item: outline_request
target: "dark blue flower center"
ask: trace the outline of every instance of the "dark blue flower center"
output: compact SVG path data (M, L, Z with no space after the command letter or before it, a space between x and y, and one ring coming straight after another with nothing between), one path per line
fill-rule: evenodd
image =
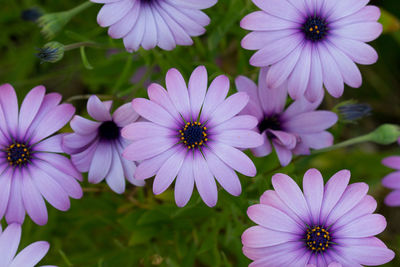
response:
M31 157L31 153L30 148L26 145L22 143L15 142L8 147L7 147L5 151L7 154L7 162L8 160L10 166L20 166L25 165L30 161Z
M158 1L159 0L140 0L141 4L152 4Z
M268 129L273 130L282 130L281 125L280 115L273 115L271 116L266 117L258 124L258 128L260 132L261 133Z
M208 141L207 134L206 130L208 129L199 122L189 122L187 123L186 123L182 130L179 130L180 136L180 138L184 145L189 149L194 149L194 148L202 146L204 143Z
M306 232L305 237L305 241L307 246L311 251L316 252L323 252L327 250L332 243L332 238L330 234L325 228L319 226L315 226L313 227L309 227Z
M328 28L327 29L327 24L324 19L314 16L313 17L309 17L305 22L303 28L303 30L307 39L316 42L314 41L319 41L323 39L326 36Z
M101 139L110 140L114 140L119 138L120 136L120 128L112 121L106 121L101 124L98 131Z

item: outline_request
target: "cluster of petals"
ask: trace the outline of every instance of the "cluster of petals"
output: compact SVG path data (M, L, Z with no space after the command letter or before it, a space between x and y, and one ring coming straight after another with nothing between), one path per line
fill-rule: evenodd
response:
M122 152L130 142L121 136L121 128L137 120L139 116L133 109L130 103L125 104L116 109L112 116L110 110L112 105L112 101L108 101L102 102L98 97L93 95L89 99L87 105L88 114L97 121L88 120L76 114L69 124L75 133L65 135L63 139L63 147L65 151L71 155L72 162L80 172L88 172L88 179L90 183L98 183L105 179L107 183L113 191L120 194L125 191L125 178L134 185L143 186L145 182L134 179L134 173L136 169L136 164L122 157Z
M140 180L146 179L155 175L153 186L153 193L159 194L166 190L176 178L175 187L175 199L178 206L184 206L189 200L195 184L203 201L209 206L213 206L217 203L218 194L216 180L229 193L236 196L241 193L241 184L235 171L248 176L255 176L256 172L255 166L248 156L240 150L260 146L263 142L261 135L252 130L256 127L257 121L255 117L248 115L236 115L248 104L249 96L243 92L236 93L226 98L230 87L229 79L223 75L216 77L207 89L208 79L206 70L203 65L194 70L187 85L179 71L171 68L166 75L166 90L158 84L151 84L148 89L149 100L142 98L132 100L133 107L138 114L148 121L136 122L124 127L122 131L122 136L133 141L125 150L123 155L128 159L140 162L134 176Z
M332 145L333 141L333 136L326 130L337 122L337 116L334 112L316 110L322 100L322 97L313 103L309 102L304 96L298 99L285 109L287 99L288 83L286 82L277 88L269 88L266 83L266 78L271 69L269 68L261 68L259 76L258 86L251 80L243 76L239 76L236 80L236 86L238 91L245 92L251 97L246 107L242 110L241 114L251 115L257 118L258 122L257 129L263 136L264 142L261 146L252 149L253 154L258 157L266 156L271 153L273 146L282 166L289 164L292 158L292 154L301 155L306 155L310 154L310 148L315 149L321 149Z
M108 34L113 38L117 39L122 38L126 49L130 52L138 50L140 46L147 50L157 46L165 50L172 50L178 45L192 45L193 41L190 37L202 35L206 31L204 27L210 23L210 18L200 10L208 8L216 4L217 0L111 0L91 0L92 2L104 4L99 13L97 19L99 25L103 27L109 27Z
M18 224L10 224L3 233L0 225L0 267L33 267L45 256L49 249L49 244L44 241L39 241L31 244L25 248L16 255L17 250L20 242L21 234L21 226ZM41 266L44 267L53 267L51 266Z
M382 164L388 167L397 170L385 176L382 181L382 184L386 187L394 190L386 196L385 200L385 204L389 206L400 206L400 156L389 156L382 160ZM398 140L399 146L400 144L400 137Z
M68 210L70 206L69 197L78 199L82 197L82 190L77 180L82 180L81 174L77 171L68 158L58 153L64 153L62 146L62 134L52 135L62 128L71 118L76 110L69 104L59 104L61 100L61 95L54 93L45 94L45 89L42 85L34 88L26 95L19 110L17 97L14 88L8 84L0 86L0 219L5 215L7 223L23 223L26 212L36 224L42 225L46 224L48 219L47 210L44 199L57 209L64 211Z
M366 65L375 63L378 58L376 51L366 43L377 38L382 33L382 25L377 22L380 15L380 9L374 6L367 6L368 0L316 0L312 1L294 0L251 0L262 10L251 13L242 19L240 27L252 31L242 41L242 45L245 49L258 50L250 60L250 64L260 67L272 66L266 78L268 87L275 88L288 81L289 93L293 99L297 99L304 95L312 102L319 98L323 91L323 83L331 96L340 97L344 89L344 83L352 87L360 88L362 81L361 73L355 63Z
M272 266L315 266L319 267L350 266L375 266L390 262L394 257L394 252L386 247L384 243L374 236L386 229L386 220L382 215L374 214L377 204L373 197L367 195L368 185L364 183L349 184L350 174L349 170L342 170L333 175L325 185L321 173L315 169L310 169L305 174L303 180L303 193L294 180L287 175L278 173L272 177L272 184L275 190L268 190L261 196L260 203L249 207L247 214L257 225L246 230L242 235L243 251L246 256L255 261L250 264L250 267Z

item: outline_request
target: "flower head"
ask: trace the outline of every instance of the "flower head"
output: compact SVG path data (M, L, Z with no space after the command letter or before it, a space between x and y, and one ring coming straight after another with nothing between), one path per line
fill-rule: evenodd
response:
M34 222L40 225L46 224L48 219L46 206L43 197L53 206L58 209L64 211L68 210L70 206L69 197L76 198L81 198L82 190L76 179L82 180L81 174L74 168L69 159L59 154L64 152L61 146L62 134L51 136L60 129L71 119L75 110L71 104L59 104L62 96L56 93L45 94L45 88L41 86L33 88L26 96L19 110L17 96L11 84L0 85L0 219L5 215L7 223L23 223L26 211Z
M329 111L318 111L314 110L320 105L322 98L313 103L310 102L303 97L295 101L285 110L287 96L288 84L286 83L277 88L271 89L266 85L265 78L271 70L267 68L261 68L259 76L259 82L258 86L251 80L243 76L239 76L236 80L236 84L238 91L247 92L250 97L250 100L246 107L241 113L251 115L256 117L258 121L257 129L262 135L264 139L264 143L260 146L252 149L254 155L260 157L270 154L273 146L280 161L281 165L285 166L290 163L293 154L310 154L310 148L319 149L326 147L331 146L333 142L333 136L325 130L335 124L337 120L337 115Z
M62 44L58 42L53 41L46 44L41 48L37 49L38 53L34 54L41 60L41 63L50 62L50 63L54 63L59 61L63 58L65 50L65 46Z
M78 170L82 172L88 172L88 178L90 183L98 183L105 179L107 183L113 191L120 194L125 191L125 178L134 185L144 185L144 182L134 179L134 174L136 167L135 163L122 158L121 154L123 150L130 142L121 136L121 128L137 120L139 116L132 108L130 103L120 106L111 116L110 112L112 101L101 102L97 96L94 95L89 98L87 105L88 114L97 121L88 120L80 116L76 115L71 121L70 125L74 132L63 137L63 146L66 152L71 153L71 160Z
M200 1L196 0L118 0L114 1L104 0L91 0L92 2L104 4L98 15L97 20L100 26L105 27L109 27L108 33L111 37L116 39L123 38L126 49L130 52L138 50L140 46L147 50L157 46L165 50L170 50L174 49L176 45L192 45L193 42L190 36L197 36L202 35L205 31L204 27L210 23L209 17L199 10L208 8L216 4L217 0L204 0Z
M348 185L351 173L347 170L342 170L333 175L325 185L320 172L315 169L310 169L305 174L303 180L303 193L294 181L288 176L284 174L277 174L272 177L272 184L275 190L268 190L260 197L260 203L249 207L247 214L257 225L246 230L242 235L243 251L246 256L255 261L249 266L253 267L270 266L327 266L331 267L371 265L380 265L391 261L394 257L394 252L386 247L384 243L374 236L386 229L386 220L382 215L374 214L377 204L373 197L367 195L368 185L364 183L356 183Z
M204 202L209 206L215 206L218 197L217 188L214 178L230 193L236 196L241 193L241 186L238 178L234 170L248 176L256 175L256 169L252 161L238 148L242 149L259 146L262 142L261 136L252 130L257 124L257 120L251 115L236 116L246 105L249 99L246 93L240 92L225 99L229 90L229 79L223 75L216 77L207 91L207 73L205 67L201 66L194 70L190 78L188 87L179 71L171 68L166 75L166 83L167 91L158 84L151 84L148 89L148 93L150 100L139 98L132 101L133 108L148 122L136 122L125 127L121 132L124 137L134 142L126 148L123 155L128 159L136 161L141 161L135 173L136 178L143 180L156 175L153 185L153 193L159 194L166 190L172 183L176 176L175 189L175 199L178 206L184 206L189 200L195 184Z
M252 65L260 67L272 66L266 78L267 85L272 88L278 87L287 79L289 84L289 94L293 99L297 99L304 95L312 102L319 98L323 90L322 84L333 97L339 97L343 94L344 83L352 87L360 87L362 82L361 74L355 63L367 65L377 62L378 55L372 47L365 43L375 39L382 33L382 25L376 22L381 14L376 6L366 6L369 0L319 0L309 1L287 0L252 0L262 10L254 12L246 16L241 22L241 27L248 30L253 30L242 41L242 46L247 49L258 50L249 61Z
M3 233L0 225L0 266L5 267L33 267L45 256L49 249L49 244L43 241L39 241L31 244L16 255L15 255L19 245L21 236L21 226L18 224L10 224Z

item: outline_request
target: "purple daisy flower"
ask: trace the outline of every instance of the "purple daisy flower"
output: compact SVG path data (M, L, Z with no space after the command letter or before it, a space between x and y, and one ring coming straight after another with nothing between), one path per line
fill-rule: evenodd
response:
M0 225L0 267L33 267L45 256L49 249L49 244L44 241L39 241L31 244L25 248L16 255L17 250L20 242L21 234L21 226L18 224L10 224L3 233Z
M240 92L230 96L226 99L229 89L229 79L223 75L216 77L207 91L207 71L203 65L194 70L190 78L188 86L179 71L171 68L166 75L166 86L168 91L158 84L151 84L148 89L148 93L150 100L139 98L132 101L133 108L149 122L136 122L125 127L121 132L124 137L134 142L126 148L123 155L128 159L141 162L136 170L135 177L141 180L149 178L155 175L153 186L153 193L159 194L166 190L176 178L175 187L175 200L177 205L183 207L189 200L195 184L203 201L209 206L215 206L218 196L217 187L214 177L226 191L233 195L238 196L241 192L241 185L237 175L234 170L247 176L255 176L256 169L253 163L240 149L244 149L259 146L263 141L261 136L252 130L257 124L257 120L252 116L246 115L236 116L245 107L249 99L246 93Z
M80 172L88 172L88 179L90 183L99 183L105 179L107 183L114 192L120 194L125 191L125 178L134 185L143 186L145 182L134 179L134 173L136 169L136 164L125 159L121 156L124 149L130 142L121 136L121 128L137 120L140 116L132 109L130 102L121 106L111 115L110 110L112 105L112 101L108 101L102 102L95 94L89 98L87 105L87 110L89 114L95 121L89 120L77 115L71 120L70 125L74 132L63 137L63 146L66 152L70 154L72 162Z
M384 177L382 181L382 184L386 187L395 190L388 194L388 195L385 199L385 204L389 206L400 206L400 156L390 156L382 160L382 164L390 168L392 168L396 170L396 171L389 174ZM398 142L400 145L400 139L399 137Z
M250 264L251 267L274 266L315 266L319 267L376 265L380 265L391 261L394 257L394 252L386 247L384 243L374 236L386 229L386 220L382 215L374 214L377 204L373 197L367 195L368 185L364 183L356 183L349 185L350 175L349 170L342 170L333 175L325 185L321 173L315 169L310 169L305 174L303 180L303 193L296 183L287 175L278 173L272 177L272 184L275 190L268 190L260 197L260 203L249 207L247 213L251 220L258 224L246 230L242 235L243 251L246 256L255 261Z
M45 94L45 88L41 86L33 88L26 96L19 110L17 97L13 87L8 84L0 86L0 220L5 214L6 222L23 224L26 212L36 224L43 225L47 223L48 216L46 206L43 197L53 206L58 209L64 211L68 210L70 206L69 197L77 199L82 197L82 190L76 179L82 180L81 174L75 169L69 159L59 154L64 152L61 146L62 134L50 136L61 129L71 118L76 110L69 104L59 104L62 96L56 93Z
M256 11L246 16L241 22L241 27L248 30L253 30L242 41L242 45L245 49L258 50L250 60L250 64L260 67L272 66L266 78L268 86L272 88L279 87L284 81L288 80L289 88L289 95L296 100L305 94L308 99L313 102L323 93L322 83L330 94L336 98L342 95L345 83L350 86L357 88L361 86L362 80L361 74L355 63L366 65L376 63L378 55L372 47L365 43L375 39L382 33L382 25L376 22L380 16L380 9L374 6L365 6L370 0L251 0L263 11Z
M289 164L292 158L292 154L302 155L306 155L310 154L310 148L315 149L320 149L326 147L331 146L333 142L333 136L325 130L337 122L337 115L329 111L315 111L322 100L322 97L318 100L312 103L303 97L295 101L285 110L285 106L287 98L287 82L276 88L272 89L267 86L265 79L268 74L271 70L267 68L261 68L259 76L258 86L251 80L244 76L240 76L235 80L238 91L247 92L250 97L250 101L241 113L251 115L256 117L258 121L257 129L263 136L264 142L261 146L252 149L253 154L258 157L262 157L271 153L273 145L282 166Z
M98 24L103 27L109 27L108 33L112 38L117 39L122 38L126 49L130 52L138 50L141 45L145 50L153 49L156 45L165 50L170 50L174 49L176 45L191 45L194 43L190 36L198 36L204 34L206 30L204 27L210 23L210 18L200 10L208 8L216 4L217 0L111 0L91 0L92 2L105 4L100 11L97 18Z

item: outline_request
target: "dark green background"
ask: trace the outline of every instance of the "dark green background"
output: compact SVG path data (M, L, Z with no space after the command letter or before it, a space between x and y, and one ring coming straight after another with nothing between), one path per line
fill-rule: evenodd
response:
M143 189L129 185L124 195L114 194L104 183L99 185L82 184L85 192L83 199L73 201L69 212L60 212L49 206L49 224L39 227L27 219L24 225L21 248L34 241L47 240L51 245L49 253L41 263L63 266L212 266L247 266L250 261L241 252L241 233L253 224L246 215L246 207L257 202L262 192L271 188L271 176L277 172L287 173L300 182L305 171L312 167L318 168L327 180L336 171L346 168L352 171L352 182L363 181L370 185L370 192L378 201L378 212L386 216L388 223L386 231L379 236L399 255L400 239L400 208L384 207L383 198L389 191L380 185L381 178L391 171L379 162L386 156L400 153L398 145L384 146L366 143L360 145L307 157L298 158L286 168L280 168L274 152L266 158L254 159L259 173L255 178L241 177L243 192L240 197L233 197L220 189L218 204L213 208L208 208L195 192L186 208L176 208L171 189L156 197L152 194L152 178ZM78 49L66 52L64 59L56 64L47 63L41 64L34 54L37 48L43 46L46 42L35 23L23 21L20 17L21 10L33 7L39 7L48 12L56 12L70 9L83 2L75 0L64 1L44 0L3 0L0 12L0 83L12 83L21 99L34 86L42 84L50 91L60 92L65 100L77 95L100 94L107 98L113 98L118 105L138 96L146 96L145 86L150 80L163 84L166 71L172 67L179 69L187 79L197 65L206 65L210 80L220 74L226 74L231 80L231 94L235 91L233 82L236 75L246 75L256 81L258 70L250 66L248 61L253 52L240 48L240 41L246 32L239 27L240 19L256 8L249 0L221 0L206 12L212 19L205 35L195 39L192 47L180 47L170 52L157 49L130 54L124 51L122 40L112 40L96 22L96 15L101 6L95 4L72 19L54 40L66 44L87 41L92 41L101 44L102 48L86 48L86 55L94 70L85 69ZM367 133L383 123L400 123L400 33L395 21L390 21L385 24L386 33L372 43L380 55L379 62L371 66L360 66L363 76L363 86L358 89L346 88L344 96L338 100L327 95L321 108L332 109L342 101L354 99L361 103L369 103L373 110L371 115L354 124L347 124L341 121L332 129L337 142ZM400 17L400 5L397 0L371 1L382 7L395 16ZM85 115L86 100L70 100L77 108L77 113ZM397 255L395 260L385 266L400 266L400 260ZM144 76L136 74L136 82L132 84L131 79L133 75L144 71Z

